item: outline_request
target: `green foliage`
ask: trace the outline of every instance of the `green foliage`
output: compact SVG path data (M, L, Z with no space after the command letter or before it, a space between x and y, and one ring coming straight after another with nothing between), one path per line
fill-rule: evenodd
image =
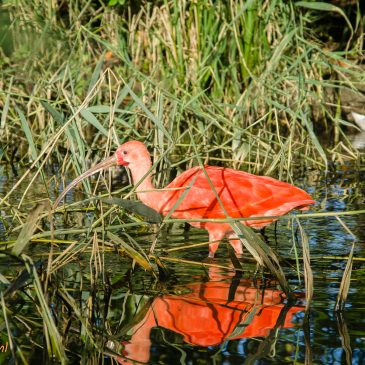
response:
M108 5L109 6L114 6L118 5L123 6L126 2L126 0L109 0Z
M18 2L5 1L2 6L9 19L6 36L11 45L3 46L1 66L4 85L0 98L3 109L1 121L1 141L6 145L19 138L18 129L28 125L33 137L26 133L27 141L32 141L31 148L17 151L19 159L29 155L34 161L34 153L55 137L62 126L61 120L74 120L58 138L50 155L60 160L62 147L79 155L71 162L79 172L82 159L92 150L104 151L106 144L116 144L128 138L136 138L158 143L160 151L173 145L172 154L189 154L190 137L184 133L188 125L193 131L194 142L207 150L207 158L232 159L236 165L250 164L255 172L265 172L262 165L271 166L267 171L286 174L299 156L305 164L325 165L330 160L358 157L341 130L347 125L337 108L342 90L353 90L364 81L364 74L356 63L361 51L358 35L344 9L321 2L268 2L258 0L211 3L207 0L196 2L139 2L109 1L107 5L91 2L39 3L34 1ZM310 27L322 13L337 13L351 36L333 50L319 39ZM24 118L18 118L14 103L27 106ZM334 137L324 146L318 131ZM208 152L217 146L226 146L219 152ZM91 108L104 109L101 113ZM77 113L79 105L85 106Z

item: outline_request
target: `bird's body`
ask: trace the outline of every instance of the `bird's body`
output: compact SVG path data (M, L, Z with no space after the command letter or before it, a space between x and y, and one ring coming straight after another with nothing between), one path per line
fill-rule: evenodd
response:
M60 196L55 203L56 206L67 191L79 181L84 178L113 164L125 165L130 169L138 197L143 203L166 216L173 209L171 217L189 220L193 219L240 218L268 217L267 219L247 220L241 222L248 226L258 229L262 228L274 221L270 216L278 216L283 215L295 208L300 209L308 209L308 205L314 203L311 197L304 191L290 184L265 176L258 176L246 172L214 166L194 167L184 172L177 177L164 189L155 189L152 184L150 171L151 167L151 162L149 154L144 144L136 141L130 141L120 146L113 158L108 159L82 175L71 183ZM213 257L220 241L226 236L238 254L242 252L242 245L229 223L205 222L189 222L192 226L206 229L209 234L209 257ZM179 204L175 204L180 200Z
M259 176L227 168L211 166L204 166L204 170L199 167L192 168L182 173L162 191L162 195L156 207L159 212L165 215L172 209L175 203L184 192L185 188L189 190L171 216L178 218L189 219L210 218L227 218L217 198L217 195L229 216L235 218L273 216L283 215L294 208L314 203L309 195L302 190L284 182L265 176ZM246 221L245 224L259 230L274 220L269 218L265 220L254 220ZM205 228L206 222L197 222L200 228ZM227 232L229 224L225 224ZM210 185L214 185L214 191ZM189 186L194 179L193 185Z

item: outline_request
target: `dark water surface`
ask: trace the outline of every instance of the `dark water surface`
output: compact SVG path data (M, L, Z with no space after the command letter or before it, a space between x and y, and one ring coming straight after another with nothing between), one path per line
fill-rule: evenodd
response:
M283 259L283 265L291 286L295 289L295 299L288 301L275 280L267 273L262 276L260 272L255 275L256 265L249 259L242 259L243 273L228 271L217 266L231 267L226 245L222 243L212 266L205 267L179 262L165 262L171 275L166 281L159 282L140 269L131 272L131 261L111 250L95 258L91 252L92 241L88 248L57 272L58 285L63 285L86 312L92 298L93 308L88 316L97 344L105 350L95 355L86 336L87 326L79 324L77 314L70 315L71 309L60 305L57 296L49 298L54 317L66 345L70 362L127 364L140 363L163 364L282 364L286 363L341 364L365 364L365 261L365 215L349 215L340 217L356 237L354 261L350 291L344 312L338 315L333 311L347 256L354 240L335 217L315 217L300 220L309 240L314 281L314 296L308 325L303 326L305 300L303 278L299 280L295 269L294 246L301 253L300 244L296 239L296 222L284 220L266 230L268 241ZM365 209L365 167L340 166L326 175L308 171L305 177L295 183L308 191L318 203L310 212L338 212ZM26 335L21 325L13 326L13 335L29 358L30 363L46 363L43 350L44 342L42 322L34 307L35 298L23 296L22 303L14 299L14 311L20 317L31 318L34 322ZM160 235L156 246L158 250L207 241L207 232L195 228L185 233L182 225L175 225ZM119 231L120 238L127 233L146 251L156 237L150 225ZM167 253L159 250L161 256L203 262L207 255L207 245L193 249ZM11 282L24 267L7 255L0 254L0 273ZM16 209L3 208L0 229L1 240L6 242ZM32 243L27 253L34 260L47 260L50 244ZM0 176L0 196L4 195L16 180L11 171L2 165ZM46 195L41 185L32 195L34 201ZM0 362L10 363L12 354L0 352ZM1 345L8 340L4 323L1 327ZM93 218L91 213L81 221L87 225ZM66 239L84 239L83 235L69 235ZM15 207L21 199L21 195L11 198ZM79 218L72 217L70 226L75 226ZM90 287L90 277L97 278L95 282ZM62 322L62 313L70 320ZM71 194L70 201L79 199ZM60 251L68 248L60 245ZM2 290L8 286L2 283Z

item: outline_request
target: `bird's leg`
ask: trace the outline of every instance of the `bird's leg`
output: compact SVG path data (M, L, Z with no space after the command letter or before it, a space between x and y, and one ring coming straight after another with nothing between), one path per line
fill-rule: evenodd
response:
M211 259L213 259L216 251L217 251L219 244L219 242L214 242L209 244L209 253L208 257ZM210 239L209 241L211 241Z
M209 231L209 242L212 242L210 243L209 244L209 259L213 259L216 251L217 251L220 242L224 237L225 233L218 232L214 231L215 232Z
M227 237L230 243L234 249L237 256L242 256L243 254L243 246L240 238L234 233L230 233Z

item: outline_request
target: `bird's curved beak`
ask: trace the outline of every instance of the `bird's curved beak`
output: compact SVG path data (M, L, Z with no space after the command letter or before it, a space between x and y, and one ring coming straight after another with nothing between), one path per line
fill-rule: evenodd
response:
M112 156L106 159L101 162L80 175L69 184L61 193L56 200L53 205L53 209L56 209L59 204L66 194L81 181L86 178L98 172L113 166L117 166L117 157L113 154Z

